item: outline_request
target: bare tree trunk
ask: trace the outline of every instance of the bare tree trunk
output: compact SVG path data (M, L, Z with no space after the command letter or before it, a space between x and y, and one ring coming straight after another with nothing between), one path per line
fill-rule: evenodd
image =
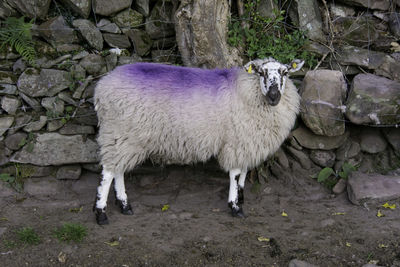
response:
M228 25L230 17L229 5L227 0L182 0L180 5L175 14L175 26L177 41L182 57L184 64L190 66L213 68L217 67L224 68L240 65L243 65L237 49L228 46L227 42Z

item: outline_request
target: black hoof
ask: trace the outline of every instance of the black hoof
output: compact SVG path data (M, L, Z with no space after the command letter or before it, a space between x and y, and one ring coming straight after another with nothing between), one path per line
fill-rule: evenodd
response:
M244 197L243 188L240 188L239 186L238 193L238 204L240 205L244 204Z
M228 205L231 210L231 213L233 217L244 218L245 218L245 214L244 214L241 206L238 207L237 204L235 205L234 206L232 202L229 202Z
M95 209L96 221L98 225L104 225L109 224L109 222L106 214L104 210L102 209L97 208Z
M241 207L238 209L232 209L231 212L232 216L235 217L241 218L245 218L245 215Z
M116 202L116 203L119 207L122 214L127 215L132 215L134 214L132 208L130 204L128 202L125 206L122 201L117 199Z

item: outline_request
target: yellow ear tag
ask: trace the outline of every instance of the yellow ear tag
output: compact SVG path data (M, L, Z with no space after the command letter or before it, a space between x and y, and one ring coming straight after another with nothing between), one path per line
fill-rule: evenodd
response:
M292 68L296 69L297 67L297 63L293 62L292 64Z
M250 65L248 69L248 73L250 73L251 75L252 71L252 65Z

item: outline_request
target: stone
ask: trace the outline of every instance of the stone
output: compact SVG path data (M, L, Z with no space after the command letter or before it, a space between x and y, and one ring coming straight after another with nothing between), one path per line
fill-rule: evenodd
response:
M171 49L172 50L153 50L151 51L151 55L153 62L162 63L166 63L175 64L177 59L177 55L175 51Z
M132 41L135 52L140 56L143 56L148 55L151 49L152 45L152 41L150 37L146 32L139 29L132 29L128 31L127 30L126 34L130 39Z
M68 123L62 127L59 131L60 134L66 135L85 134L95 134L95 130L93 126L87 125L81 125L69 123Z
M107 70L108 72L113 70L117 65L118 61L118 57L117 54L113 53L111 53L105 57L106 64Z
M90 74L78 88L76 88L76 89L72 96L72 97L76 99L80 99L81 98L84 91L91 82L93 79L93 78Z
M333 167L333 164L334 166L336 156L334 152L333 151L317 150L312 150L310 154L310 159L316 164L321 167Z
M125 56L120 56L118 59L118 64L117 62L118 67L120 65L130 64L142 61L141 58L139 58L132 56L133 57Z
M143 15L138 12L137 11L130 8L127 9L120 12L112 18L112 21L122 28L133 28L137 27L142 26L144 20Z
M213 68L225 68L243 65L238 50L231 47L227 44L228 25L230 20L230 8L227 1L183 0L179 8L175 13L175 19L174 24L161 24L157 31L155 25L145 27L152 39L156 37L161 38L167 37L169 33L173 34L172 30L165 31L161 28L167 28L175 24L176 37L182 60L185 66ZM168 15L161 20L169 21ZM158 13L155 8L151 13ZM158 1L157 5L161 5L162 1ZM148 31L151 26L155 30ZM149 19L151 21L152 14Z
M71 93L69 92L64 91L60 92L57 96L60 100L64 101L64 102L74 106L78 106L78 103L71 97Z
M103 36L105 41L110 47L119 48L127 48L131 47L131 44L127 35L122 34L104 33Z
M15 115L17 111L21 104L21 101L17 98L13 96L4 96L1 100L1 108L9 114L11 115Z
M361 131L360 136L360 147L362 151L372 154L382 152L386 149L387 145L386 141L380 132L380 130L376 128L366 128Z
M28 114L24 113L20 112L22 113L17 113L17 115L15 117L15 122L12 128L9 129L8 134L13 134L26 125L32 120L32 116ZM0 125L0 129L2 128ZM1 133L0 135L1 137ZM1 121L1 118L0 120ZM0 124L1 126L1 123Z
M64 4L65 5L70 8L76 13L84 18L88 18L90 14L91 10L92 1L90 0L61 0Z
M12 7L17 10L23 15L30 18L39 19L44 19L46 16L50 6L51 2L51 0L33 0L29 1L21 0L7 0L7 3Z
M76 116L74 119L74 122L80 124L86 125L97 126L98 124L98 122L96 114L92 107L90 108L81 108L77 109Z
M14 117L10 116L3 116L5 117L0 117L0 137L10 128L14 121Z
M311 162L308 156L303 152L295 149L291 147L287 147L287 149L290 155L294 157L300 164L303 168L308 170L311 169Z
M357 171L356 172L352 172L348 180L347 189L349 199L353 204L357 205L361 205L365 203L370 204L383 203L383 202L395 199L400 198L400 176L392 176L377 174L368 174Z
M390 6L390 1L384 0L376 0L372 1L368 0L339 0L342 2L348 5L353 5L360 6L371 9L386 10L388 10Z
M294 259L290 261L288 266L291 267L318 267L315 265L311 264L307 262L296 259Z
M44 126L45 126L47 121L47 117L45 116L40 116L39 120L37 121L31 122L22 129L26 132L40 131Z
M57 65L58 68L61 68L64 64L68 64L68 65L76 63L72 61L71 60L72 56L71 54L67 54L62 56L61 56L53 60L48 60L47 62L43 62L40 66L42 68L50 68Z
M158 39L164 37L171 36L175 34L174 25L172 19L173 15L172 10L173 12L173 4L170 2L166 2L162 0L158 0L154 7L151 9L150 15L146 20L145 28L147 32L152 39ZM185 3L189 1L183 1L180 6L186 8ZM179 16L177 12L176 17L179 21ZM211 16L207 18L211 19ZM210 13L206 15L211 15ZM191 22L194 23L194 21ZM213 22L208 22L211 23ZM199 26L201 25L196 25Z
M4 19L4 20L9 17L18 17L18 12L9 5L6 1L2 1L1 3L0 1L0 18Z
M122 33L120 29L116 24L111 22L111 21L104 19L102 19L97 25L98 29L103 32L118 34ZM102 26L99 26L100 25Z
M400 13L393 12L390 14L389 21L389 27L390 31L395 37L400 38Z
M12 72L6 71L0 71L0 84L16 84L17 80L17 78Z
M73 23L72 23L74 27L78 28L84 39L88 42L90 46L100 51L103 49L103 38L101 33L91 21L84 19L78 19L73 21Z
M27 68L20 76L17 83L18 89L28 96L33 97L53 96L65 89L68 88L71 83L69 73L66 71L51 69L44 69L38 70L31 68Z
M386 55L382 52L378 52L370 50L352 46L347 46L342 48L337 57L338 61L342 64L347 65L356 65L370 69L376 69L383 64Z
M371 74L360 74L354 77L346 105L346 116L353 124L386 125L394 125L400 123L400 109L398 109L398 103L400 103L400 83L389 79Z
M374 74L379 76L383 76L396 81L400 82L400 61L396 60L393 57L386 55L383 57L383 61L381 65L376 69L375 70Z
M61 128L65 123L63 121L59 120L52 120L47 123L47 130L48 132L52 132L57 130Z
M29 97L20 91L19 94L19 95L32 109L36 111L40 111L41 107L40 103L35 99L30 97Z
M81 173L81 169L80 165L70 165L66 166L62 166L58 169L56 174L56 178L62 180L60 179L76 180L80 178Z
M102 169L102 166L100 164L94 163L88 163L86 164L82 164L82 168L91 172L97 173L101 173Z
M16 195L18 193L10 187L7 183L0 180L0 199L4 199L8 197L12 197ZM0 227L0 231L3 231L1 229ZM0 236L1 238L1 234L0 232Z
M343 101L346 95L347 87L343 74L339 71L325 70L316 70L314 71L308 71L304 79L300 94L302 98L301 103L301 107L302 111L301 116L303 121L309 129L311 129L315 134L329 136L335 136L342 135L345 130L345 126L343 112Z
M332 188L333 193L338 194L336 195L343 193L345 190L347 185L347 181L344 179L339 179L339 180L333 188L333 190Z
M310 39L317 41L325 41L325 36L322 30L323 26L322 25L322 20L317 1L315 0L304 0L302 1L296 1L291 5L291 9L289 15L294 22L301 28Z
M279 8L279 7L274 1L264 0L263 1L259 1L257 5L257 11L261 16L271 18L276 18L276 16L274 12L274 10L278 10Z
M28 136L26 133L22 132L18 132L14 134L12 134L7 136L4 141L7 148L8 148L11 150L19 150L24 144Z
M63 114L64 110L64 102L60 99L57 97L47 97L42 99L41 104L52 116L57 117L61 116Z
M79 60L87 56L88 54L89 56L89 51L88 53L85 49L84 51L82 51L72 57L72 60Z
M70 44L75 42L78 40L74 31L71 27L70 28L64 19L62 15L51 19L43 23L38 27L37 31L41 37L42 37L54 46L56 47L62 44Z
M21 74L27 67L25 63L25 60L21 58L17 60L13 65L12 70L13 68L13 73L17 74Z
M288 159L285 153L282 148L279 148L275 153L273 157L283 168L288 169L290 168Z
M5 142L4 141L0 141L0 166L1 166L5 165L9 163L9 156L11 155L12 151L5 146ZM1 131L1 127L0 129Z
M339 17L333 21L333 32L337 40L343 41L350 45L363 47L372 44L380 38L379 31L375 27L375 25L379 24L379 20L369 16L356 17Z
M132 2L132 0L93 0L94 13L105 16L109 16L118 12L131 6Z
M356 142L351 140L349 140L336 150L336 159L339 160L346 160L352 158L356 156L360 153L361 149L359 143Z
M329 5L332 17L350 17L355 15L355 11L353 7L344 5L339 3L334 2L330 2Z
M10 159L11 162L22 163L28 163L41 166L58 165L81 163L91 163L98 162L98 158L97 154L98 146L96 142L90 139L85 139L80 135L74 135L68 136L55 133L39 133L34 135L33 149L30 153L25 146L22 150L16 152Z
M349 136L349 132L347 130L343 135L337 136L332 137L316 135L304 126L301 126L292 132L293 136L301 146L310 149L331 150L339 147L345 143Z
M6 84L0 83L0 95L17 95L17 87L14 85L10 84Z
M39 197L48 196L54 196L58 194L64 189L62 183L58 181L54 178L43 178L39 179L26 179L24 183L24 193L25 191L28 195L35 196L41 196Z
M106 66L105 61L102 56L95 54L89 54L89 55L83 58L79 64L80 64L80 66L84 68L88 74L93 75L98 75L106 73Z
M143 16L148 17L150 13L150 9L149 7L150 5L149 0L137 0L134 2L134 6L136 10L143 15Z
M98 186L100 181L101 181L101 177L96 173L84 172L86 173L83 173L81 178L73 183L71 187L71 190L77 194L83 196L87 194L89 192L95 191Z
M49 176L54 174L56 169L55 168L54 166L38 166L27 164L23 166L25 166L30 169L30 177L44 177Z
M384 129L383 132L385 136L387 141L390 143L394 150L400 152L400 129L398 128L387 128L389 129Z

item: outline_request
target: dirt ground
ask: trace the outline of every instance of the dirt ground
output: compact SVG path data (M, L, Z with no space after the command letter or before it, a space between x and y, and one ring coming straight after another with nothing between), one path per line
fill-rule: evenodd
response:
M148 174L132 174L126 179L127 192L135 212L133 216L122 215L113 203L114 195L110 193L108 212L110 224L105 226L97 226L92 209L99 174L85 172L79 181L56 181L62 184L61 191L50 196L36 196L18 195L0 200L0 228L2 232L0 247L0 266L288 266L289 260L298 259L321 266L361 266L373 260L380 266L400 266L400 209L391 210L383 209L379 204L367 206L354 206L348 200L346 194L335 196L311 178L300 173L294 179L274 178L257 188L250 183L246 183L244 210L247 216L243 219L231 217L227 206L229 180L226 174L213 168L171 166L164 172L155 172ZM88 236L80 243L58 241L53 235L54 229L66 222L80 223L88 228ZM33 227L43 241L37 245L21 245L14 247L7 246L5 242L15 239L15 230L28 226ZM83 207L81 212L71 212L69 209ZM378 209L382 210L384 217L376 217ZM118 246L109 246L114 239L119 241ZM161 211L164 204L169 204L169 210ZM265 236L270 241L262 241ZM399 201L392 201L399 206ZM281 216L284 211L288 216Z

